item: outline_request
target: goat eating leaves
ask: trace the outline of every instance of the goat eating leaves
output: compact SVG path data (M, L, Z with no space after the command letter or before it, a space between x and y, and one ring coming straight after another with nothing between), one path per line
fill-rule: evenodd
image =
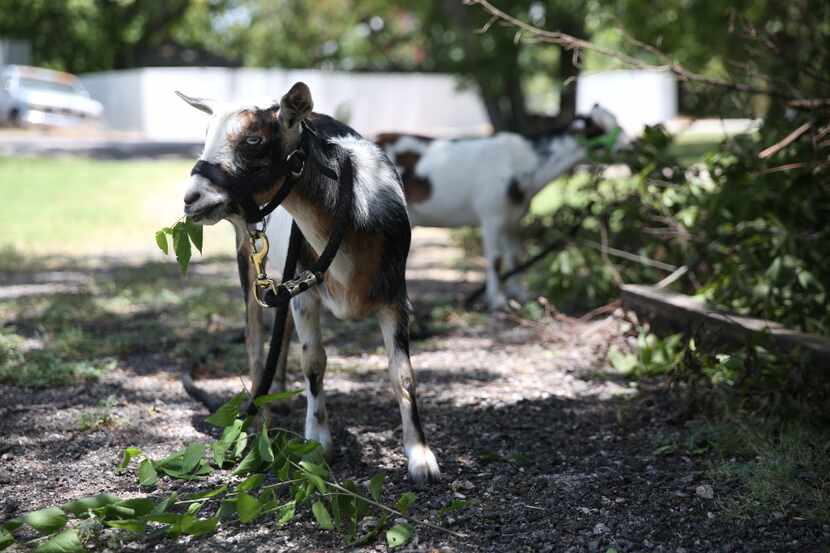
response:
M415 135L383 134L377 137L377 142L397 165L403 179L410 218L415 225L442 227L481 226L486 268L486 296L490 309L504 308L509 295L524 300L527 294L513 277L503 284L499 277L500 270L510 271L516 266L520 248L518 237L519 224L529 207L531 199L550 182L568 171L587 157L590 146L583 140L605 135L612 138L612 149L628 141L611 112L596 105L588 116L578 117L564 130L530 139L511 133L499 133L491 137L450 140L437 140Z
M405 275L411 233L402 186L394 166L378 147L332 117L311 112L313 104L309 87L298 82L285 94L279 104L262 107L240 107L179 95L189 104L211 115L204 150L195 167L184 199L186 215L197 224L213 224L226 218L236 229L240 276L247 309L246 342L255 389L262 389L264 309L253 300L255 274L249 260L252 246L249 237L266 206L283 201L270 217L266 230L272 246L271 271L281 271L293 219L304 237L299 252L299 267L310 268L319 257L335 228L338 189L347 185L354 191L342 230L342 242L320 285L291 299L291 313L302 348L302 368L305 376L307 405L305 438L318 441L328 452L333 447L325 401L324 378L327 363L320 330L320 308L325 305L337 318L360 318L377 315L389 361L389 374L403 420L403 439L411 478L419 483L439 478L439 468L423 432L416 400L415 377L410 361L408 326L409 314ZM298 165L294 156L300 150L306 162ZM292 328L288 324L284 343ZM285 358L279 362L284 372Z

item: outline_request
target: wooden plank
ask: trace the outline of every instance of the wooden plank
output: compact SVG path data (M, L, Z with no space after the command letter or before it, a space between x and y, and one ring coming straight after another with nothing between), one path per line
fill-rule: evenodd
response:
M822 368L830 368L830 339L817 335L791 330L776 322L762 319L741 316L717 310L710 307L702 300L654 286L638 285L623 285L622 290L623 306L636 312L639 316L675 330L685 331L704 330L720 339L731 342L744 343L749 339L768 336L776 348L786 351L798 350L809 357Z

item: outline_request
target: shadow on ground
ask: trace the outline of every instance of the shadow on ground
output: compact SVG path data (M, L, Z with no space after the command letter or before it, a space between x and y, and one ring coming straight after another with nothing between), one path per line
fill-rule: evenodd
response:
M433 270L434 258L419 266L415 259L410 286L423 317L437 331L412 346L425 429L442 465L444 480L418 492L415 514L467 535L463 540L421 527L409 549L427 551L570 551L575 552L690 551L806 551L828 541L828 528L810 520L729 517L727 508L733 489L717 483L713 499L696 493L699 485L713 485L706 456L688 446L689 432L676 415L678 406L664 388L636 388L606 367L605 352L623 334L613 317L590 324L566 319L533 323L461 312L454 303L475 285L425 277L421 270ZM178 380L181 367L195 363L213 392L229 395L238 391L245 362L242 340L242 305L231 258L200 261L185 280L172 263L74 263L0 272L0 312L5 336L14 335L24 363L42 362L44 355L57 364L103 358L114 360L114 366L90 380L71 375L63 385L35 389L8 370L0 387L0 482L6 486L0 504L0 519L96 492L135 494L135 475L116 476L112 469L123 448L135 445L158 457L186 443L216 435L202 422L207 411L184 395ZM325 333L330 362L326 385L337 456L332 468L339 478L363 481L380 470L387 473L386 500L412 488L406 478L397 404L389 391L380 337L374 322L345 323L326 318ZM215 536L193 540L124 542L123 550L188 551L334 551L343 547L336 535L313 528L304 515L299 521L277 531L273 522L223 527ZM99 407L105 398L114 398L108 425L82 430L77 418ZM279 425L300 431L303 423L303 399L296 400ZM197 489L199 484L161 481L159 493ZM67 285L75 286L72 292L25 288L28 284ZM446 516L437 513L457 498L466 501L465 507ZM302 385L295 369L290 375L290 387Z

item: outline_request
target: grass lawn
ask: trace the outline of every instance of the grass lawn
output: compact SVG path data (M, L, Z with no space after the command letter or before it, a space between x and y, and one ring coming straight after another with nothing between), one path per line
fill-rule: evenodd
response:
M682 163L688 165L702 160L706 154L717 149L717 148L724 139L724 136L720 134L686 134L677 135L670 149L673 154L677 156Z
M124 253L155 253L153 234L158 228L171 224L181 216L183 184L193 162L181 160L105 161L75 158L0 157L0 181L7 202L0 204L0 249L35 254L86 255L116 255ZM232 242L228 239L232 234L230 227L224 224L208 230L205 238L206 254L231 254Z
M86 284L78 290L15 295L0 300L0 332L0 382L37 387L71 384L97 378L139 352L170 351L175 360L196 352L222 366L227 348L236 350L229 361L242 366L244 346L233 341L221 345L222 355L212 353L215 344L205 338L205 321L216 316L241 325L239 289L233 263L233 230L227 222L205 229L205 258L183 278L172 256L165 258L155 245L154 232L182 217L183 186L193 162L185 160L102 161L79 158L0 157L0 182L7 200L0 208L0 283L30 273L33 280L45 267L58 283L66 275L74 276Z

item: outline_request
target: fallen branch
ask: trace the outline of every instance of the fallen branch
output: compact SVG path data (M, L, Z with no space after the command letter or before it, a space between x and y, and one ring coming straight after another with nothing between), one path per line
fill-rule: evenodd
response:
M677 271L678 267L673 265L656 260L651 259L641 254L634 254L626 251L611 247L589 240L582 239L577 242L599 250L606 254L642 264L643 265L671 272Z
M622 305L621 299L616 299L606 304L601 306L600 306L590 311L584 315L579 318L579 320L584 322L589 321L599 315L603 315L612 312Z
M683 276L688 272L689 268L688 266L682 266L669 275L658 282L655 286L658 288L664 288L668 286Z
M348 496L357 498L377 508L409 521L417 525L426 527L446 533L455 537L464 539L470 537L466 534L454 531L449 529L411 516L361 495L357 494L338 484L327 482L331 487Z

